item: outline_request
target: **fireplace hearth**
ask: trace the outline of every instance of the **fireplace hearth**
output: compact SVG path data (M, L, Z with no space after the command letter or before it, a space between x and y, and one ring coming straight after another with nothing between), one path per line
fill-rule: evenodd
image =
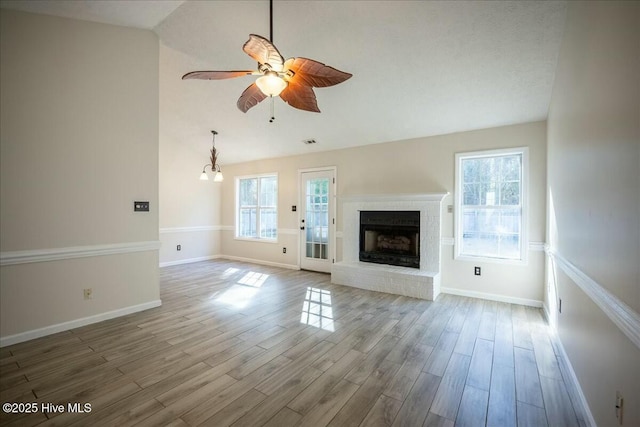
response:
M360 211L360 242L359 261L415 268L420 268L420 211Z

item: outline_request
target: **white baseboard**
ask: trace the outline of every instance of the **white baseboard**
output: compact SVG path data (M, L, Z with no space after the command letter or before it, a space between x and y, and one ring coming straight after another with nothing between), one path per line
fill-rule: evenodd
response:
M226 255L213 255L209 256L206 256L186 259L166 262L162 262L159 264L160 268L177 265L192 263L216 259L225 259L227 260L245 262L255 264L278 267L287 269L300 270L299 266L295 265L261 260L257 259Z
M551 325L551 318L549 309L547 305L543 301L542 308L543 314L547 324Z
M289 264L272 262L256 259L240 257L227 255L220 255L219 258L230 260L250 263L255 264L270 266L278 267L288 269L296 270L300 270L300 266Z
M565 381L570 382L578 394L579 399L587 419L585 421L589 427L597 427L597 425L591 411L574 370L571 364L568 356L559 337L554 332L554 336L552 338L555 342L565 365L568 371L570 378L565 378Z
M0 337L0 347L3 347L50 335L61 332L114 318L138 312L161 306L161 300L156 300L103 313L49 326L4 337Z
M186 264L197 262L204 261L221 258L221 255L212 255L210 256L206 256L184 259L164 262L160 262L159 266L160 268L177 265Z
M472 291L445 287L441 287L441 293L449 294L488 300L508 303L529 306L542 309L543 305L542 301L535 300L501 295L482 292Z

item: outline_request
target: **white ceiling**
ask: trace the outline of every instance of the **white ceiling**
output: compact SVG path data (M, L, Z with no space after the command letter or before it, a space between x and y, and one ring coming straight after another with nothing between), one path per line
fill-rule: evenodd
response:
M2 7L143 28L152 28L161 40L160 77L160 104L161 138L170 138L206 155L211 142L211 128L219 132L216 142L222 164L370 144L541 120L546 119L564 24L566 2L542 1L317 1L274 1L274 42L284 57L301 56L311 58L353 74L352 79L333 87L315 89L321 114L299 111L275 99L275 123L269 123L270 101L266 100L245 114L236 109L236 100L252 80L248 77L222 81L181 81L181 76L188 71L250 69L256 65L241 49L251 32L269 37L269 1L15 1L2 1ZM305 146L302 141L312 138L319 143Z
M182 0L58 0L0 0L0 7L30 12L77 19L146 29L152 29L160 23L185 1Z

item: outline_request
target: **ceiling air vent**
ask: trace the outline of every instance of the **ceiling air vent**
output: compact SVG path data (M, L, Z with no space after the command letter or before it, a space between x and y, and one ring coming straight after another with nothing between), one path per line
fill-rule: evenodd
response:
M314 139L308 139L303 141L304 144L309 145L315 144L318 142Z

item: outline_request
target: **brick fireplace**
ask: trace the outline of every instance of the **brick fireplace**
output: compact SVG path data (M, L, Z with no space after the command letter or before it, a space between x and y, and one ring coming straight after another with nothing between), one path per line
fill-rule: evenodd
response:
M440 292L440 267L441 201L449 193L429 193L424 194L372 195L344 196L339 199L342 205L343 235L343 260L332 265L331 278L333 283L365 289L431 300L435 299ZM389 265L384 259L389 256L399 258L398 265ZM386 220L398 226L394 232L389 225L381 224ZM374 261L366 259L368 251L377 257ZM418 220L414 230L412 229L416 216ZM364 223L360 220L364 215Z

